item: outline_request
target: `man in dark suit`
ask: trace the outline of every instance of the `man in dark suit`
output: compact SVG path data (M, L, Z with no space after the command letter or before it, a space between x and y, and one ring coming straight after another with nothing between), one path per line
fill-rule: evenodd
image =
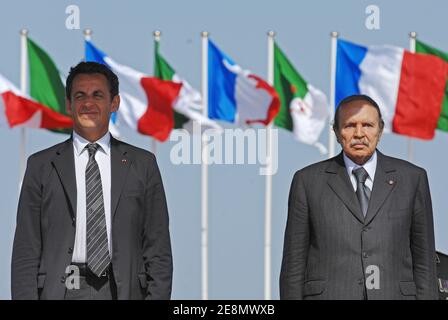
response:
M167 206L162 181L154 154L114 139L107 130L111 113L118 110L120 101L117 76L105 66L94 62L82 62L70 70L66 85L67 109L73 120L73 133L70 139L33 155L29 157L18 206L17 223L12 256L12 299L170 299L172 279L172 260Z
M295 173L290 190L288 214L280 279L280 299L437 299L434 233L432 208L427 176L425 170L405 161L385 156L376 149L384 127L379 107L370 97L363 95L349 96L341 101L335 114L333 129L343 150L338 156L309 166Z

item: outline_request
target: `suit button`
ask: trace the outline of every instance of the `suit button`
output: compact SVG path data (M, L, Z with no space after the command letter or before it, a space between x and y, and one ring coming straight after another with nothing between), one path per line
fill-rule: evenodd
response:
M68 254L72 254L73 252L73 248L70 247L68 250Z
M62 276L61 279L61 283L65 283L66 278L64 277L66 276Z
M362 285L364 283L363 279L359 279L358 282L359 285Z
M363 252L362 254L363 258L367 258L368 257L368 253L367 252Z

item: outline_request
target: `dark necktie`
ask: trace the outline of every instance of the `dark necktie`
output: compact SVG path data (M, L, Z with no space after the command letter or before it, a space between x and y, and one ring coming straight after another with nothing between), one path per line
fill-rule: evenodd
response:
M101 178L99 168L95 158L95 154L99 147L99 145L95 143L91 143L86 146L89 155L89 159L86 168L86 174L85 178L86 182L86 214L87 221L86 228L87 265L90 270L99 277L106 269L110 263L107 232L103 196Z
M363 167L360 167L355 170L352 171L353 175L354 174L357 181L357 187L356 194L360 204L364 217L366 216L368 208L369 201L371 193L370 189L365 185L365 182L368 177L369 176L367 172Z

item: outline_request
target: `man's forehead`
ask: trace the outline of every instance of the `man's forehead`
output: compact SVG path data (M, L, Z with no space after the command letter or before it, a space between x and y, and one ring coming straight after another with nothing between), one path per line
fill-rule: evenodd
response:
M341 111L340 109L341 116L347 119L354 118L373 118L370 120L378 120L378 116L379 114L376 108L366 101L360 100L356 100L350 102L345 105L343 105Z
M95 74L82 74L76 75L76 76L73 80L73 86L77 85L80 86L104 85L108 86L108 82L106 77L102 74L98 73L93 73Z

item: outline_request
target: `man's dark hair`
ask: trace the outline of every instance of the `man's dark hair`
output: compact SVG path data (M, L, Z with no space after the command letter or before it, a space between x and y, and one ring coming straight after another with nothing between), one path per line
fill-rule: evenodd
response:
M384 128L384 123L380 109L377 103L370 97L366 95L360 94L356 94L354 95L348 96L341 100L338 105L336 109L333 121L333 131L338 132L340 128L339 127L339 115L341 108L353 101L358 101L358 100L367 102L370 105L376 109L378 113L379 122L379 126L381 130Z
M119 82L118 78L115 73L110 70L106 65L100 63L94 62L79 62L76 66L71 68L68 76L66 80L66 95L67 99L71 99L71 93L73 82L76 76L80 74L101 74L105 76L108 82L111 99L118 95L119 91Z

